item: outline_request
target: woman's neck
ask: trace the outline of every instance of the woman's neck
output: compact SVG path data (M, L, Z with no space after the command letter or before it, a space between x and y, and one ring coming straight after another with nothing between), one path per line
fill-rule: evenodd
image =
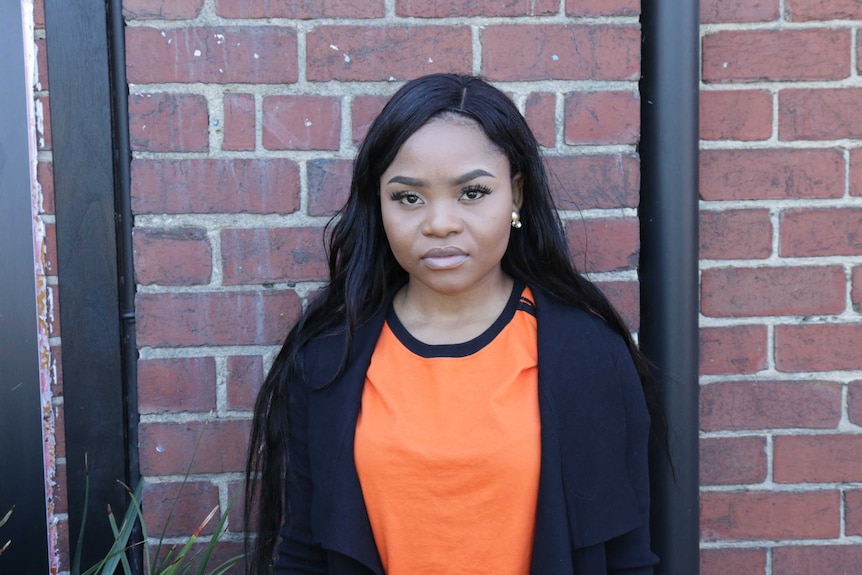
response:
M393 301L394 310L399 320L411 335L420 341L433 345L461 343L468 341L480 335L493 324L503 311L510 297L514 282L511 278L501 272L498 276L471 289L456 293L448 294L434 291L415 281L409 281L396 295Z

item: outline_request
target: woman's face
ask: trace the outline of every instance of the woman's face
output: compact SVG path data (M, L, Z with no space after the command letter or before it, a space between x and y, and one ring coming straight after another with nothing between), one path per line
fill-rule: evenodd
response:
M498 286L503 277L500 263L512 232L512 211L521 205L520 175L511 175L507 157L490 141L478 125L471 120L455 116L445 116L430 121L407 139L380 180L380 198L384 230L396 260L408 272L412 286L426 288L441 294L452 295Z

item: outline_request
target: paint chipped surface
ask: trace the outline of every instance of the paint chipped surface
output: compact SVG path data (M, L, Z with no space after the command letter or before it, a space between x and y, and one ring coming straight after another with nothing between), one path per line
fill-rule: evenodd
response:
M37 344L39 363L40 406L42 421L44 485L46 502L46 524L48 547L49 570L52 575L59 573L58 519L55 511L56 463L56 443L55 416L52 408L53 392L52 386L57 374L56 362L52 355L49 342L49 328L54 315L45 262L46 252L46 238L45 225L40 215L43 204L41 187L37 178L37 145L44 146L44 113L41 101L34 97L33 88L38 82L28 82L26 87L28 100L34 104L28 110L30 165L30 190L36 303L37 307ZM21 0L25 59L25 67L28 78L36 78L37 70L33 0Z

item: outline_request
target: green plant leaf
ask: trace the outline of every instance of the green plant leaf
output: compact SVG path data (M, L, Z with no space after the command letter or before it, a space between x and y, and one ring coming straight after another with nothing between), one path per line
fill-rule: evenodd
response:
M156 549L155 554L155 573L161 573L160 566L166 563L171 554L170 551L162 562L159 558L161 551L162 543L164 540L177 503L187 483L192 470L193 464L203 436L209 424L209 419L206 419L201 430L196 439L192 454L178 492L176 496L173 500L167 517L162 529ZM147 570L148 575L151 572Z
M84 507L79 534L72 565L71 568L71 575L80 575L80 565L83 541L83 536L85 532L89 497L89 477L86 452L85 455L85 484ZM84 574L89 575L90 571L89 571Z
M13 512L15 507L13 506L3 517L0 521L0 527L1 527L7 523Z
M215 531L203 553L197 575L203 575L208 564L211 555L214 550L217 543L225 531L225 525L230 512L240 491L236 493L228 504L217 525Z

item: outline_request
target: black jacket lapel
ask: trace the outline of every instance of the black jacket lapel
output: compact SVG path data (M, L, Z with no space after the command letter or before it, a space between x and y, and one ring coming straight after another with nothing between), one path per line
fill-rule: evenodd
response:
M312 495L312 526L323 547L355 559L379 575L383 575L383 567L375 544L354 461L354 434L367 368L386 314L381 311L357 330L346 369L337 380L329 383L340 362L345 339L343 335L327 337L308 352L313 361L308 372L316 374L329 374L329 378L315 378L309 398L309 458L316 489Z

